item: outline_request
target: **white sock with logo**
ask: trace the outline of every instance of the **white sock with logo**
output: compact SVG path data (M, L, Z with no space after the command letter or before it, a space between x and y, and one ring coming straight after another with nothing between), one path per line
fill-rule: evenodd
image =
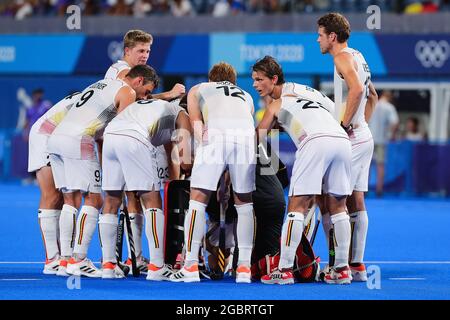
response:
M281 244L281 248L280 259L278 268L279 270L286 269L292 269L293 267L296 252L297 248L300 243L302 237L304 225L304 214L299 212L288 212L282 228Z
M64 204L61 213L59 223L60 234L61 256L66 257L72 257L75 238L76 230L76 222L78 210L70 205Z

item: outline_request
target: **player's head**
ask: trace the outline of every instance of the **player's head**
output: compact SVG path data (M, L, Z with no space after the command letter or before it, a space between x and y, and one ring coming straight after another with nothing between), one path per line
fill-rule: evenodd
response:
M209 81L212 82L218 82L227 81L233 84L236 84L237 73L233 66L225 62L220 62L216 64L210 69L208 76Z
M252 66L252 70L253 86L260 96L264 97L272 94L273 91L276 85L281 85L285 83L283 71L281 67L277 61L273 57L269 56L265 56L265 57L259 60Z
M130 69L126 77L130 85L136 92L136 98L141 99L145 98L150 95L153 90L157 87L159 83L159 79L157 74L155 70L151 67L147 65L137 65Z
M124 59L133 67L137 65L141 65L146 64L149 57L151 44L152 46L153 39L151 35L141 30L129 30L125 35L123 40L124 46Z
M320 18L317 22L318 26L318 37L317 42L319 42L321 52L324 54L328 53L334 44L339 43L344 43L348 40L351 31L349 22L344 16L338 13L328 13Z

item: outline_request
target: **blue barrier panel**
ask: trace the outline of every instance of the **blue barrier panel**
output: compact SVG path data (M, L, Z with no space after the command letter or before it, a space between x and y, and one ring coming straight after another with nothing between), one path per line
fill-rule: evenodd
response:
M398 75L450 75L450 35L446 34L422 35L376 35L375 38L384 60L389 74Z
M0 38L0 73L17 74L32 74L39 73L62 74L71 74L74 70L76 63L81 51L85 38L83 35L36 35L31 36L21 35L2 35Z
M334 69L332 58L330 55L322 55L317 41L317 33L295 33L215 33L210 36L210 66L222 60L230 63L236 68L238 73L247 74L251 72L251 66L259 59L266 55L270 55L277 59L282 65L285 74L331 74ZM364 33L353 33L349 45L361 51L364 55L371 69L372 74L377 75L385 75L387 72L381 55L376 42L372 34Z

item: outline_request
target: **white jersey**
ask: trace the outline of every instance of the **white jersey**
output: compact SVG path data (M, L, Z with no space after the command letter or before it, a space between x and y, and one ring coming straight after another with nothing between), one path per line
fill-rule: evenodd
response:
M117 62L110 66L106 73L104 78L107 79L117 79L118 74L122 71L126 69L131 69L130 65L125 61L123 60L118 60Z
M148 145L149 141L154 147L169 143L172 139L172 134L176 128L176 120L179 113L184 110L177 105L163 100L155 99L157 100L141 100L129 105L126 109L113 119L105 129L105 134L120 134L134 137L139 140Z
M364 128L368 127L365 117L364 113L367 100L369 92L369 88L368 88L371 77L370 69L363 55L358 51L352 48L345 47L342 51L346 52L352 55L353 59L356 64L358 77L361 84L364 88L363 96L359 104L356 112L351 120L354 127ZM343 92L345 84L345 81L337 71L336 67L334 70L334 91L336 110L336 117L340 123L342 121L345 110L342 106L343 104Z
M84 89L73 106L61 122L53 132L49 139L48 146L48 152L60 155L67 158L80 159L95 159L95 140L102 136L103 130L110 121L114 118L117 113L115 102L115 97L119 90L127 84L121 80L104 79L97 82Z
M224 82L210 82L200 84L197 94L200 108L209 139L216 136L253 136L255 129L253 115L254 109L252 97L248 93L232 83L226 81Z
M79 98L80 92L76 92L66 97L53 106L33 124L30 131L30 135L33 134L40 134L48 136L52 134L56 127L63 119L74 103Z
M327 97L315 90L306 86L297 85L296 97L288 96L281 97L281 107L278 116L278 121L283 128L289 135L298 148L301 146L302 142L306 142L311 138L319 136L329 136L348 137L337 121L333 117L329 110L332 106L332 101Z
M313 101L320 101L323 107L329 111L333 115L335 111L335 107L334 102L321 92L311 87L305 85L292 82L288 82L283 84L282 88L281 97L286 96L295 96L300 98L304 98Z

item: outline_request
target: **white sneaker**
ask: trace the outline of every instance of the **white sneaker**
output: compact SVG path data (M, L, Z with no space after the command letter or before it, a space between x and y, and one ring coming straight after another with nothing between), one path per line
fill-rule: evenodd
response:
M362 263L358 264L350 265L351 276L353 281L360 282L366 282L367 280L367 272L364 264Z
M349 266L345 265L342 267L336 267L330 268L328 272L326 274L325 272L324 281L325 282L329 284L350 284L352 280L351 276L351 272Z
M236 283L251 283L251 272L250 268L244 265L240 265L236 270Z
M181 268L178 272L174 273L170 276L170 281L175 282L200 282L200 278L198 268L198 264L195 264L188 268L186 267Z
M115 264L110 262L107 262L102 265L102 279L114 279L125 278L126 276L125 274L120 267Z
M43 273L44 274L52 275L57 273L59 266L60 262L60 258L56 258L52 260L47 260L44 266Z
M166 264L161 267L157 267L156 265L150 263L149 265L148 263L148 273L146 279L146 280L161 281L170 281L170 278L173 273L171 266L170 266Z
M69 260L62 258L60 259L59 260L59 265L58 269L56 273L57 276L62 276L66 277L71 276L67 273L67 269L68 261Z
M79 276L84 276L88 277L97 278L102 277L102 271L97 268L90 260L86 258L82 260L77 262L74 258L71 258L68 263L67 266L67 273L72 275Z

